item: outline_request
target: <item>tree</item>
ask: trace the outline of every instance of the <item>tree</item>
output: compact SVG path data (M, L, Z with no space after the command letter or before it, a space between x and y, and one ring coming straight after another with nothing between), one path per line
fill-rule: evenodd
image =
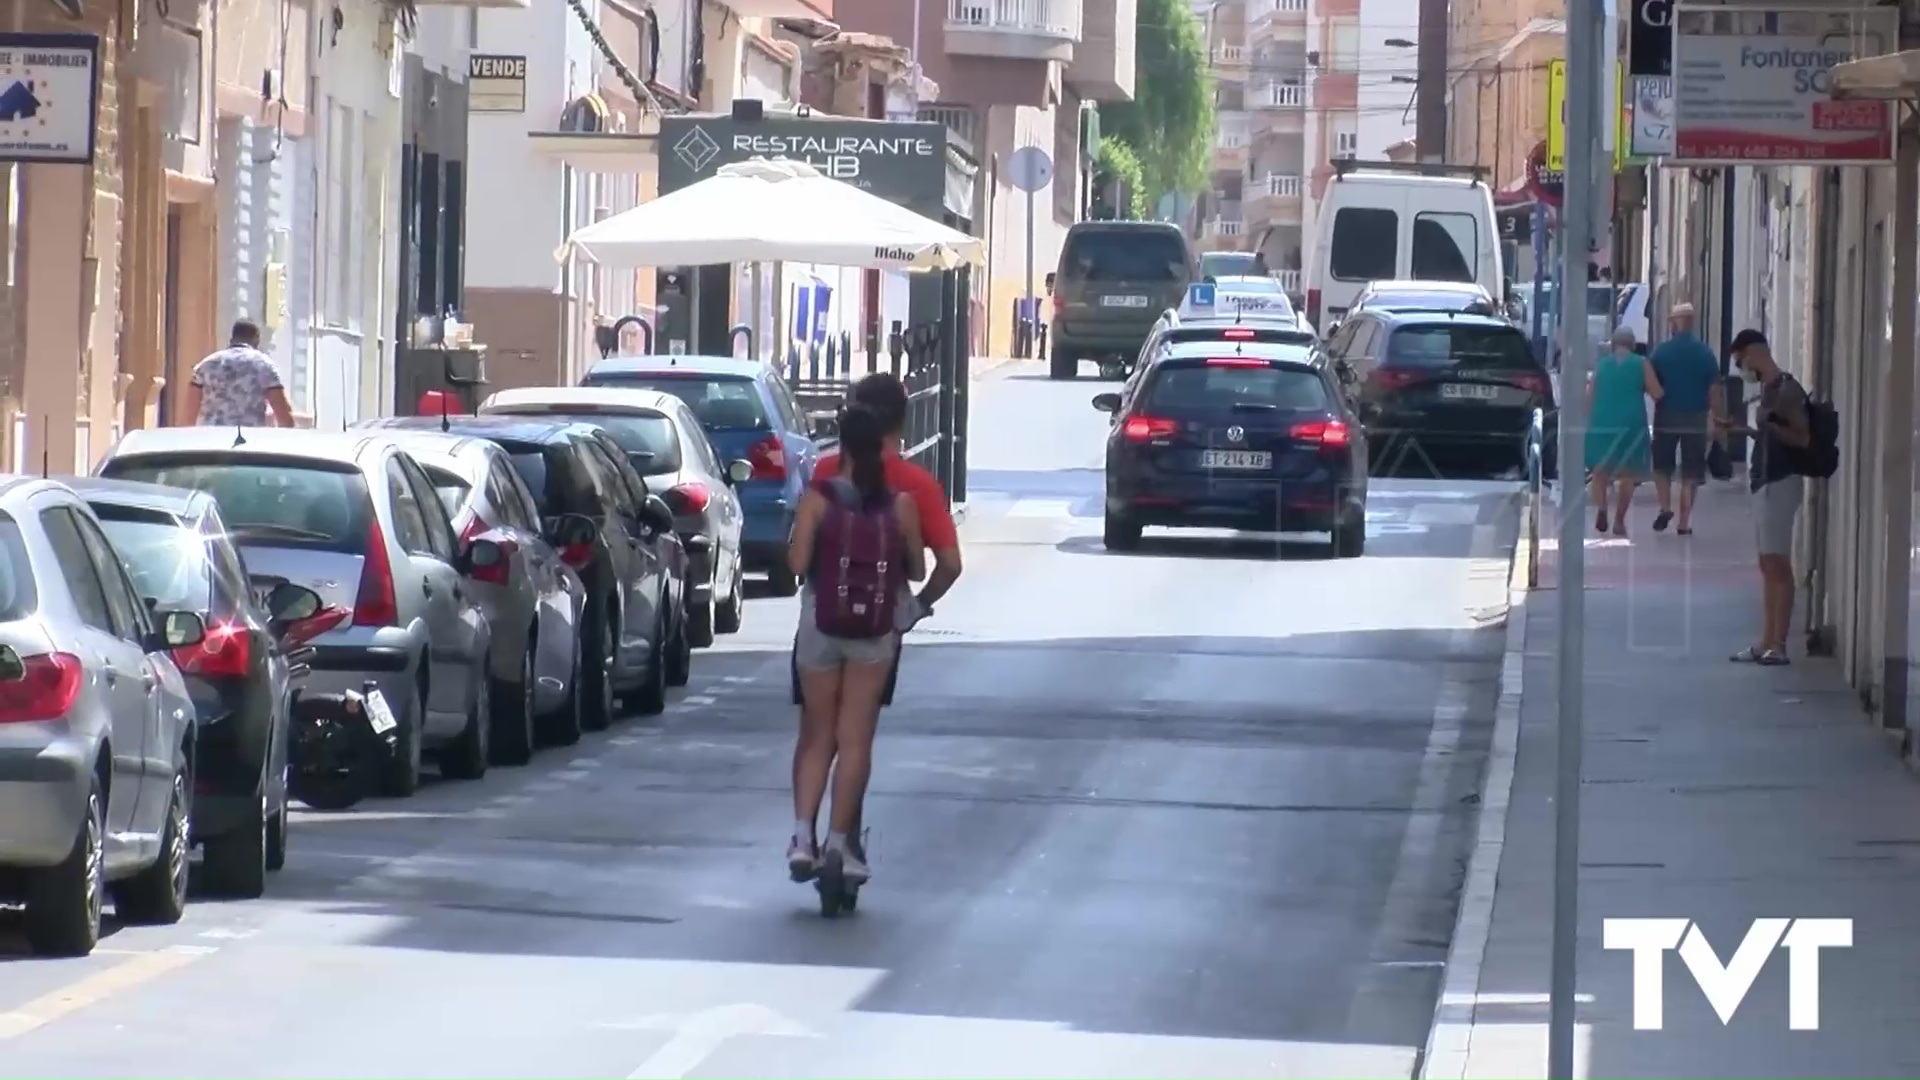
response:
M1145 217L1148 207L1141 164L1132 147L1115 135L1104 135L1100 139L1094 172L1099 208L1104 218L1125 217L1137 219ZM1124 207L1106 205L1110 191L1125 201Z
M1201 189L1208 177L1216 119L1204 31L1185 0L1139 0L1137 11L1135 100L1101 105L1101 131L1127 145L1138 163L1141 176L1140 200L1150 207L1170 192L1190 194Z

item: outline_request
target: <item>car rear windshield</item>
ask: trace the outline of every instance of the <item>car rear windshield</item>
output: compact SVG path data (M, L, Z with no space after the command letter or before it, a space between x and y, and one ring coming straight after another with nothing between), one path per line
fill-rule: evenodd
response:
M685 373L638 372L597 378L592 385L630 387L659 391L678 397L688 405L703 427L709 430L768 430L771 426L757 384L748 377ZM611 418L595 416L592 421L606 428L625 447L626 439L605 422Z
M580 513L595 517L604 512L599 495L592 487L583 467L577 462L569 466L567 456L569 451L561 446L527 442L499 441L498 445L508 454L511 463L533 495L539 513L543 517L567 513Z
M1326 386L1317 371L1288 365L1243 366L1237 359L1234 366L1215 365L1202 361L1172 361L1162 366L1144 399L1150 412L1169 414L1209 414L1238 409L1292 411L1322 410L1329 405Z
M1397 367L1439 368L1460 365L1507 370L1534 370L1537 366L1527 337L1515 328L1491 326L1453 326L1441 324L1400 328L1394 331L1389 341L1387 363Z
M37 602L34 579L24 540L17 522L8 515L0 514L0 622L15 621L32 613Z
M678 472L682 466L679 437L670 419L660 414L616 414L595 412L578 414L569 418L590 422L602 429L625 451L635 471L644 476L663 475Z
M1384 292L1375 294L1368 299L1367 306L1373 308L1408 310L1458 311L1463 312L1475 307L1488 307L1485 301L1473 294L1458 292Z
M140 595L160 608L208 612L211 606L213 569L208 558L206 536L162 511L95 502L91 505L111 543L127 568Z
M450 515L457 513L465 504L471 491L471 482L447 468L420 462L416 460L434 486L436 493Z
M1423 212L1415 215L1412 234L1411 269L1413 278L1424 280L1470 282L1475 280L1479 242L1479 221L1473 214L1454 212Z
M1391 209L1360 207L1344 207L1336 213L1330 242L1330 273L1334 278L1346 281L1373 281L1396 277L1398 222L1398 215Z
M1203 277L1218 277L1249 275L1256 274L1257 258L1254 254L1242 252L1209 252L1201 255L1200 270Z
M253 455L145 455L110 459L103 471L108 476L206 492L214 498L236 544L301 548L364 555L372 521L368 490L358 470L351 465L300 458Z
M1093 282L1174 282L1184 280L1188 274L1188 256L1182 237L1163 229L1122 230L1102 229L1085 231L1069 236L1061 263L1061 276L1070 281Z

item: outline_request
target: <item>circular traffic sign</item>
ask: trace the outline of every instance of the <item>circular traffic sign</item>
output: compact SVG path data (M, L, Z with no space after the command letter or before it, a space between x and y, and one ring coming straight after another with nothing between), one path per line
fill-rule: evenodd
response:
M1050 156L1041 147L1029 145L1016 149L1008 158L1008 174L1010 182L1019 190L1030 193L1040 191L1049 185L1053 176L1054 167Z

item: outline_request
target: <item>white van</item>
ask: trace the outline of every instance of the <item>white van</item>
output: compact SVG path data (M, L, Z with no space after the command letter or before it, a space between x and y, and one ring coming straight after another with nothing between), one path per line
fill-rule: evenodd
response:
M1339 160L1318 207L1315 249L1307 267L1307 318L1323 331L1344 315L1364 285L1377 280L1474 281L1499 300L1507 295L1491 189L1473 170L1427 165Z

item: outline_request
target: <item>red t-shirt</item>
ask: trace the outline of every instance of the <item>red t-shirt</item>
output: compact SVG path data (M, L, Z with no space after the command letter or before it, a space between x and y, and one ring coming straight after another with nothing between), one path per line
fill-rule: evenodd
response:
M890 454L885 457L884 473L887 484L894 492L910 495L919 514L924 543L931 550L958 550L957 529L950 513L945 494L937 478L927 470L908 460ZM840 469L840 456L836 453L827 453L818 461L815 478L825 478L837 475Z

